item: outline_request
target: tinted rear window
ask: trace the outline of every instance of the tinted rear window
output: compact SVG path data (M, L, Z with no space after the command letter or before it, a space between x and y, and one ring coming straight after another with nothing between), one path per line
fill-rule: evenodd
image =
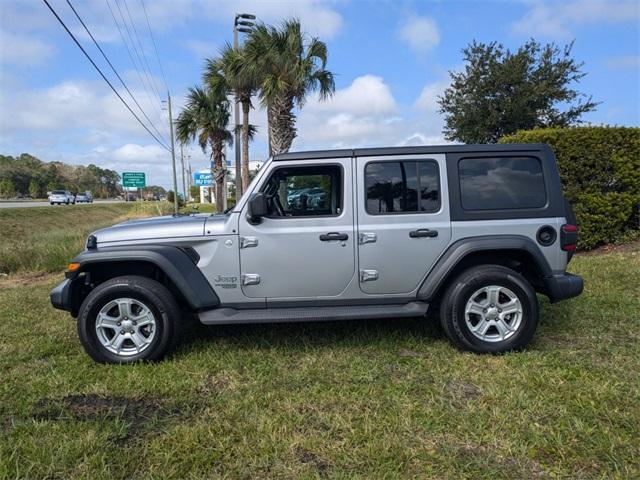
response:
M429 160L424 161L394 161L372 162L368 163L365 168L366 194L366 209L369 214L415 213L422 212L426 213L438 211L440 205L439 194L439 175L437 162Z
M65 193L65 191L55 190L57 191L53 191L52 194L60 195L64 195Z
M462 207L467 210L528 209L544 207L546 203L546 195L541 163L536 157L498 157L496 158L473 158L461 159L458 165Z

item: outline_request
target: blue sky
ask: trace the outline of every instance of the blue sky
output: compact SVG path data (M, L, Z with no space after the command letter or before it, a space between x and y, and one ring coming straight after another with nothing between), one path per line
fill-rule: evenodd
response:
M640 125L640 2L601 1L514 1L510 2L430 1L248 1L144 0L174 105L174 114L178 114L186 88L199 81L203 57L215 55L223 44L232 40L231 31L234 12L249 11L268 24L289 16L299 16L306 31L326 41L329 47L329 67L336 75L337 93L330 102L319 103L312 95L298 115L298 135L293 149L444 143L441 118L437 112L436 97L448 84L448 71L462 67L461 49L474 39L487 42L495 40L514 50L529 38L563 45L575 39L573 54L588 74L576 88L603 104L583 118L590 122L634 126ZM42 159L84 164L93 163L122 172L133 169L147 171L150 183L170 185L170 156L139 126L93 69L42 2L0 0L0 153L14 155L27 151ZM168 121L159 99L145 91L107 6L111 6L119 20L117 7L128 7L158 90L164 89L140 0L71 0L153 122L164 134ZM65 0L49 1L114 83L118 83L72 13ZM266 158L265 112L256 107L252 119L260 131L251 148L251 159ZM196 147L187 148L194 169L207 165L207 157Z

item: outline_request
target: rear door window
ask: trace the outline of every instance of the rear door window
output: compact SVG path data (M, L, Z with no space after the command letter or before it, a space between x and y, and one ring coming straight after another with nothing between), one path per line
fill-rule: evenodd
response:
M373 215L403 213L430 213L439 210L440 205L438 164L433 161L382 161L368 163L365 168L366 212Z

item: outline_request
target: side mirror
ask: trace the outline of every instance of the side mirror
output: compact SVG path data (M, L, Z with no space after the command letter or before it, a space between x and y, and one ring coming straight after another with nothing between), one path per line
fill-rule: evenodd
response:
M268 214L268 210L267 199L263 193L253 193L248 200L247 218L250 223L255 225L260 223L262 217L266 216Z

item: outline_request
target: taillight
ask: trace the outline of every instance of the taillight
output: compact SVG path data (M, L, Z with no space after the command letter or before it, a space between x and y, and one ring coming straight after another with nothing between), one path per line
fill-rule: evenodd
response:
M577 226L569 224L564 224L561 228L561 248L562 250L571 252L576 250L577 236Z

